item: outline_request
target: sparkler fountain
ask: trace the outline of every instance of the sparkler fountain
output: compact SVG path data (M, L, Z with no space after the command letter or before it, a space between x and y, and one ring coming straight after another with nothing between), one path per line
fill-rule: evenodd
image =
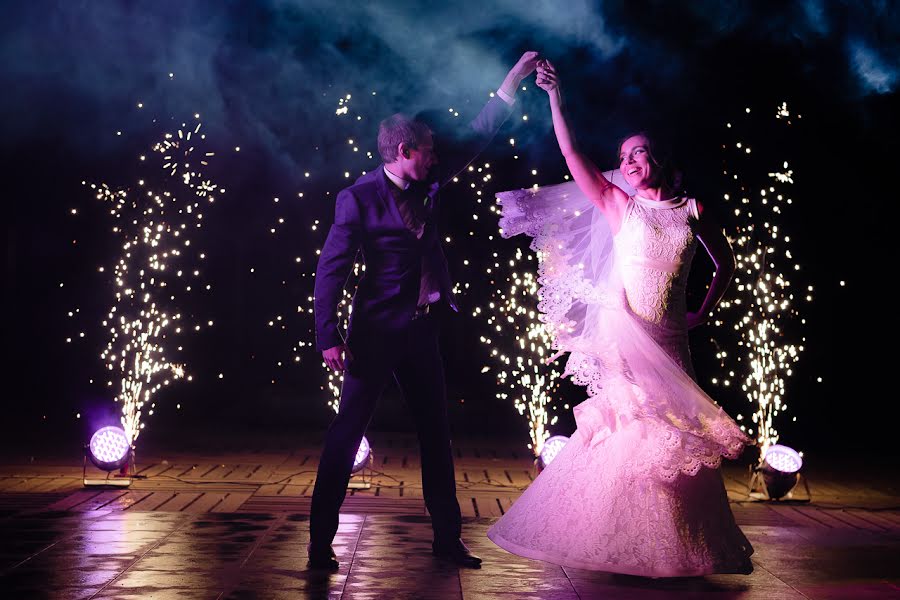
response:
M536 312L539 286L534 271L534 256L519 249L507 262L510 272L501 278L508 288L495 287L486 320L494 335L501 339L514 341L509 347L510 356L495 346L489 352L497 362L498 399L507 400L512 397L516 410L527 418L530 441L528 447L536 457L540 456L544 442L551 436L547 426L556 424L558 417L550 414L554 398L552 394L559 386L560 371L552 364L547 364L546 359L551 349L551 339L543 323L538 320ZM489 346L495 345L492 339L482 335L481 341Z
M779 441L778 417L787 410L786 381L804 349L805 338L796 339L796 328L806 323L796 305L801 301L812 302L813 286L809 285L801 292L801 268L790 248L791 239L779 225L783 214L793 203L789 189L794 182L792 170L788 161L783 161L776 170L770 166L763 171L753 161L752 148L745 137L725 145L728 168L724 173L731 186L723 199L737 220L738 226L733 242L737 263L736 274L728 296L719 306L713 318L713 326L733 332L716 333L712 341L718 348L716 356L726 374L712 379L714 385L729 387L736 381L752 407L751 424L742 425L742 429L755 438L760 448L760 468L766 464L769 451ZM747 108L743 117L746 122L727 123L727 131L738 136L766 129L752 126L752 110ZM800 116L791 114L785 103L776 110L776 126L791 127ZM735 335L737 340L734 353L727 349L723 340ZM737 420L745 421L740 413Z
M193 245L190 236L203 226L203 209L225 192L202 174L214 152L204 151L206 135L201 132L200 114L195 114L192 122L183 122L174 133L165 133L149 155L140 156L141 169L148 173L133 186L115 189L104 183L90 185L97 199L107 204L113 223L112 232L120 244L120 253L113 265L114 300L102 325L109 335L107 345L100 355L109 373L108 387L114 387L114 380L119 380L116 400L121 406L121 423L132 449L144 426L143 417L154 413L156 393L174 379L186 378L184 367L169 358L172 336L201 329L201 324L187 325L179 307L181 294L190 294L197 288L209 290L211 285L201 283L198 265L206 256Z

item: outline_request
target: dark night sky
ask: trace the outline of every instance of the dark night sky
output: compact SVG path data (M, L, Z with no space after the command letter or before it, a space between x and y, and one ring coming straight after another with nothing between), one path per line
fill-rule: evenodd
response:
M146 115L183 119L199 111L218 155L210 174L229 191L211 216L200 241L211 256L203 274L216 288L194 311L216 318L218 326L185 344L195 381L167 391L147 431L182 431L211 422L227 427L321 428L328 421L316 365L274 370L309 324L291 313L307 292L292 257L312 255L323 239L307 227L315 218L329 223L333 193L345 184L343 170L361 171L377 164L360 156L347 158L347 137L355 135L362 150L374 149L375 123L389 113L452 106L470 117L524 49L539 50L558 64L582 142L606 167L622 133L649 126L675 139L690 191L711 205L722 195L723 123L738 119L746 106L768 115L783 101L804 117L787 138L758 138L756 151L764 158L789 159L796 172L795 209L784 221L807 278L818 289L816 302L806 308L808 345L788 392L801 423L781 428L808 447L827 449L839 429L857 446L886 438L893 424L877 418L890 379L876 345L893 304L885 299L891 270L883 270L893 215L897 77L900 66L900 9L893 2L533 2L456 2L425 10L417 3L357 3L250 0L225 2L30 2L6 7L0 30L2 136L7 232L5 337L14 359L8 365L7 424L29 436L70 431L76 438L87 425L73 416L112 413L109 394L86 380L100 376L99 352L105 342L97 324L108 303L109 282L95 271L110 255L109 223L81 180L127 186L137 173L134 159L162 131ZM544 94L531 88L520 95L517 111L484 158L497 162L492 191L531 185L533 167L551 184L565 173L552 137ZM476 376L482 351L465 316L445 338L455 430L522 427L512 408L494 401L490 378ZM338 97L353 92L353 107L368 116L366 123L335 119ZM373 426L386 429L409 425L390 398ZM288 314L289 332L274 332L264 324L275 314ZM699 370L712 367L702 335L694 350ZM273 239L267 228L282 214L290 223ZM515 137L520 161L509 161L508 137ZM83 329L88 338L68 346L63 339ZM74 306L82 308L78 325L64 315ZM449 235L461 221L462 213L448 218ZM214 381L219 371L228 372L227 386ZM293 199L289 206L272 204L275 196ZM176 416L170 407L178 401L187 407ZM481 302L474 290L465 302ZM492 251L488 243L471 253Z

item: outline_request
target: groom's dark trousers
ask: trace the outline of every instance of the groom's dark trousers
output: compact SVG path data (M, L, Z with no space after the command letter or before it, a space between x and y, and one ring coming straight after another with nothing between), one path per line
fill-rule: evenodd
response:
M345 497L355 455L379 398L392 379L396 380L414 419L420 444L424 499L432 520L435 539L451 541L460 537L461 517L457 500L447 412L444 372L438 345L438 315L446 306L456 311L451 282L437 227L439 191L487 145L511 112L508 103L494 97L469 126L468 135L449 144L439 133L436 140L440 170L434 181L401 192L387 179L382 166L358 179L355 184L341 191L336 199L335 220L320 256L316 275L314 308L318 351L344 344L338 327L337 306L353 264L360 252L366 269L356 288L346 342L352 358L347 361L338 413L327 430L313 495L310 522L310 544L319 548L330 545L337 531L340 507ZM405 202L422 202L424 229L420 239L406 224L398 204ZM419 301L422 282L440 292L439 302L422 306Z

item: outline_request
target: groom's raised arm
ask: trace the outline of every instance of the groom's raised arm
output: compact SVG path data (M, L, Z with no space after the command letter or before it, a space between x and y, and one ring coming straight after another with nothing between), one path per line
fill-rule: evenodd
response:
M344 344L338 326L337 307L361 244L361 223L359 207L356 199L350 191L345 189L338 193L335 208L335 219L321 252L317 267L314 289L314 312L316 327L316 349L321 352Z
M522 80L534 71L539 56L537 52L529 51L524 54L508 73L496 93L469 124L465 132L453 140L444 140L446 147L440 149L439 180L441 185L445 184L465 168L490 142L511 113L515 94ZM440 145L441 140L438 135Z

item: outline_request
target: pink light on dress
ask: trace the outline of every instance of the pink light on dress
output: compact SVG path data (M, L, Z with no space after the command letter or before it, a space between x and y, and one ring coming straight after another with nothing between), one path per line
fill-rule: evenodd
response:
M527 233L533 237L532 248L540 256L541 318L554 338L553 349L568 352L566 374L586 388L587 399L574 409L578 430L507 512L488 530L488 537L502 548L519 555L571 567L653 577L695 576L716 573L750 573L752 547L734 521L718 468L723 457L736 458L749 440L739 427L694 381L689 351L684 293L687 276L697 241L695 230L699 215L694 201L683 198L659 201L631 197L619 231L614 235L599 210L573 183L501 194L503 236Z
M568 436L555 435L545 441L541 449L539 456L539 468L543 469L550 464L569 441Z

